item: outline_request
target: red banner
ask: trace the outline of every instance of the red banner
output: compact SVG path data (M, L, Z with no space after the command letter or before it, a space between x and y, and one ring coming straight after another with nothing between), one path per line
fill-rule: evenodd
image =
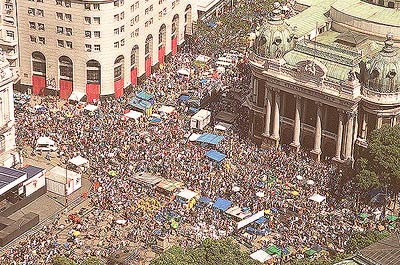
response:
M45 95L46 79L44 76L33 75L32 78L32 93L36 95L40 95L44 96Z
M115 81L114 84L114 89L115 97L118 98L122 96L123 94L124 84L124 80L121 76L120 80Z
M100 97L100 84L87 84L86 87L87 102L92 103L94 99L98 100Z
M152 58L150 57L146 59L145 62L145 73L146 77L150 76L151 74Z
M177 52L177 47L178 39L179 38L175 37L171 39L171 45L172 55L175 55Z
M164 64L165 50L166 50L165 47L161 47L160 49L159 47L158 54L158 61L160 65Z
M131 69L131 84L132 86L136 86L137 82L137 74L138 72L136 67L135 67Z
M72 92L73 88L73 82L69 80L65 80L61 79L59 81L60 94L60 98L64 99L68 99Z

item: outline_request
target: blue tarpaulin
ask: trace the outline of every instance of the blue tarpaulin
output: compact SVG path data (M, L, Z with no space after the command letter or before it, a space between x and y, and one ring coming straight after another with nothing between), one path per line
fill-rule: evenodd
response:
M144 100L149 101L153 100L154 96L152 94L148 93L147 92L143 90L144 91L142 91L137 94L137 98Z
M196 141L203 143L211 144L215 145L219 143L220 141L224 139L224 137L223 136L219 136L214 134L204 133L199 138L198 137Z
M134 97L129 101L129 105L134 108L140 110L144 112L146 112L147 109L151 109L152 105L153 104L148 101L147 101Z
M207 152L206 151L206 156L211 159L214 160L219 163L225 159L226 157L226 155L215 150L211 150Z
M161 122L161 118L154 117L153 119L152 117L151 123L157 123Z
M209 27L213 28L217 27L217 24L214 22L209 22L208 25Z
M220 210L225 211L231 206L232 202L228 200L222 198L218 198L216 202L213 204L213 208L214 207Z
M255 221L256 224L260 224L264 223L267 219L264 217L262 217Z
M201 197L200 197L198 201L205 204L210 204L212 201L210 198L203 196Z
M188 101L190 98L190 96L186 95L181 95L178 100L181 101Z

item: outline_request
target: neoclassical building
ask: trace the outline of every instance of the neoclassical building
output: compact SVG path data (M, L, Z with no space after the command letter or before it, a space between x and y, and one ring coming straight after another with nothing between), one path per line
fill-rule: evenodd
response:
M394 125L400 122L400 52L397 46L400 39L400 10L396 9L399 1L388 1L395 3L375 4L371 1L351 0L298 0L295 5L296 15L286 19L281 10L276 9L262 26L257 29L255 42L250 59L252 73L251 92L246 102L251 111L250 132L252 139L260 145L270 145L289 144L295 152L302 148L310 150L312 155L318 160L322 157L330 157L339 162L351 162L358 147L365 147L367 135L384 124Z
M18 28L20 48L20 66L21 84L31 87L33 94L44 95L55 91L63 98L67 98L74 92L84 93L89 101L99 99L100 95L114 95L118 97L124 93L124 89L135 84L140 76L150 76L153 66L163 63L166 55L176 53L178 46L184 42L185 34L190 34L192 29L192 23L197 17L196 1L190 0L176 0L172 1L158 0L141 1L137 0L104 0L100 1L52 0L25 0L18 3Z

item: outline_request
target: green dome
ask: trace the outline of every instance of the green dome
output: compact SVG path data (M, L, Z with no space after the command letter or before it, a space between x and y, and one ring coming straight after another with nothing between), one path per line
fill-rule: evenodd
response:
M281 12L279 9L275 9L270 17L266 23L260 27L256 29L256 37L254 47L254 52L258 55L262 57L273 58L282 58L284 54L288 51L293 48L294 44L294 35L292 30L289 25L283 20L281 16Z
M369 89L382 93L391 93L400 92L400 56L398 48L393 47L393 36L389 33L385 42L385 45L381 52L371 59L367 66L369 75L368 83L367 84Z

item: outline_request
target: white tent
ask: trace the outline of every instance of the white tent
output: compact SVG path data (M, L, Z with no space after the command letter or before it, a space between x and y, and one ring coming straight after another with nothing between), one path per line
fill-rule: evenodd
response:
M82 184L81 178L81 174L75 172L70 170L67 170L58 166L56 166L50 170L46 176L46 182L47 190L54 193L64 196L69 195L80 188Z
M164 105L160 107L158 111L161 112L168 114L169 114L175 111L175 108L171 106L166 106Z
M188 201L193 198L197 196L198 194L199 193L186 189L182 190L177 196L185 199Z
M68 99L69 100L71 100L79 102L85 95L85 93L73 91Z
M180 68L182 69L178 70L178 74L185 75L186 76L190 76L190 70L189 70L185 68Z
M201 134L194 133L190 135L189 140L190 141L192 142L197 140L201 135Z
M203 55L199 55L196 59L196 61L204 62L204 63L208 62L211 58L207 56Z
M94 105L88 104L89 105L85 106L84 110L86 110L92 112L97 110L98 108L99 107Z
M133 111L132 110L124 115L128 118L129 118L137 120L139 118L143 115L141 112Z
M251 258L260 262L263 263L273 258L272 257L272 256L267 253L264 251L260 249L261 250L259 250L255 252L250 255Z
M309 196L309 200L311 200L319 203L323 202L326 198L327 197L317 194L313 194L310 198Z
M82 166L88 164L89 161L81 156L79 155L69 160L68 162L74 165L80 167L78 166Z

